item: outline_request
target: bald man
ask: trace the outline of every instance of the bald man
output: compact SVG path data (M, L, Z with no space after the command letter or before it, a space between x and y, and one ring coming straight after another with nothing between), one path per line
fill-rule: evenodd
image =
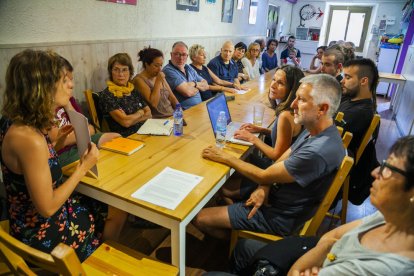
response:
M233 87L237 89L241 89L240 83L238 79L238 68L236 64L232 59L234 51L234 44L230 41L226 41L222 46L220 54L214 58L208 63L207 67L215 73L220 79L225 80L231 82Z

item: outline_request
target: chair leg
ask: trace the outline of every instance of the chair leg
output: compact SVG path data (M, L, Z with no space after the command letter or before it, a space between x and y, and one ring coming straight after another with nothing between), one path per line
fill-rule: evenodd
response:
M238 230L232 230L231 233L230 246L229 253L229 257L231 257L231 255L235 247L238 240L239 232Z
M341 217L341 223L342 225L346 223L347 215L348 200L349 188L349 175L348 175L345 180L343 186L342 204Z

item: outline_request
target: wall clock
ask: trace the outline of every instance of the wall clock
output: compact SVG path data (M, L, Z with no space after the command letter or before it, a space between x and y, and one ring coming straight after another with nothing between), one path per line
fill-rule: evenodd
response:
M305 27L303 21L309 20L315 16L316 15L318 15L316 19L318 19L324 14L319 7L317 12L316 8L313 5L307 4L303 6L302 7L299 12L300 19L300 23L299 27Z

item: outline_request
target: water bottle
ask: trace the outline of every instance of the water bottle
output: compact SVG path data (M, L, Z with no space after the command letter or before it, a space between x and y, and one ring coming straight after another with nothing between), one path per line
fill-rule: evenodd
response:
M173 114L174 122L174 126L173 128L175 137L176 136L182 136L183 134L183 111L180 103L176 103L176 108Z
M219 112L219 116L216 123L216 146L221 149L222 148L225 146L226 133L227 125L227 119L224 111Z

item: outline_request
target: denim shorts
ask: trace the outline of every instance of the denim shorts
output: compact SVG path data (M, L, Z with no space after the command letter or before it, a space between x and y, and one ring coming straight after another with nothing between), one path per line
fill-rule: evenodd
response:
M228 206L228 213L232 229L239 230L245 230L266 233L274 233L274 231L267 221L262 212L263 208L269 208L264 206L257 210L256 214L250 219L247 218L249 214L253 207L249 206L245 206L245 201L241 202L238 202L234 204Z

